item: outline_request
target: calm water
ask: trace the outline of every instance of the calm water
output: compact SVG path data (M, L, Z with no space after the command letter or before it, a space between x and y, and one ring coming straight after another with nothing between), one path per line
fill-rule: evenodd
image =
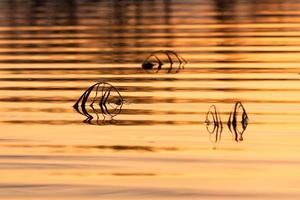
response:
M126 1L68 0L64 1L12 0L0 0L0 7L0 187L0 199L176 199L300 199L300 74L300 0L239 1L235 0L197 0ZM72 106L87 88L99 81L109 82L118 89L124 101L121 112L112 119L88 108L88 112L94 117L90 124L82 122L87 118L75 111ZM141 64L150 53L157 50L174 50L189 62L176 73L168 70L168 65L158 72L142 70ZM238 100L242 102L249 117L249 123L243 133L238 135L238 142L227 126L229 114ZM222 132L206 125L205 120L206 113L213 103L219 111L223 124ZM175 62L174 71L179 66Z

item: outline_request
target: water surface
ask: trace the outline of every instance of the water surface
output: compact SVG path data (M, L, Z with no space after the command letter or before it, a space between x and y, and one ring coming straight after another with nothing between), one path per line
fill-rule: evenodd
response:
M198 0L124 1L70 0L66 1L2 0L0 6L0 122L1 129L0 144L0 199L7 199L163 199L300 199L300 137L299 133L300 113L300 1L295 0L277 1ZM99 81L108 82L117 88L125 100L121 113L113 118L100 118L90 124L84 123L85 117L76 112L72 106L87 88ZM152 52L158 50L174 50L189 62L177 73L162 70L157 73L149 73L141 68L142 61ZM248 125L240 140L236 142L226 123L236 101L242 101L249 117ZM206 112L213 103L218 108L223 124L222 136L217 140L207 131L205 121Z

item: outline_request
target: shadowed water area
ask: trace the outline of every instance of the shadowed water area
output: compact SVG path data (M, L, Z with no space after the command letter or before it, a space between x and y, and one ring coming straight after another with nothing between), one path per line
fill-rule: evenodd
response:
M151 1L91 0L66 0L62 1L42 0L0 0L0 199L165 199L300 199L300 0L268 0L264 1L248 0L155 0ZM161 60L164 64L159 66Z

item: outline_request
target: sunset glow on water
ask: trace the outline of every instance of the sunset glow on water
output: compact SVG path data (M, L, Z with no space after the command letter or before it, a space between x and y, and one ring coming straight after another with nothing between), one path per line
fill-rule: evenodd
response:
M300 0L280 0L257 1L235 0L189 0L185 1L171 0L151 1L69 0L63 1L43 0L0 0L0 199L160 199L300 199Z

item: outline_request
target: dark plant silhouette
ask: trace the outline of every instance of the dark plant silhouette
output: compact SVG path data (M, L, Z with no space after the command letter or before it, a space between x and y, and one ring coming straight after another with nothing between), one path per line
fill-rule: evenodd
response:
M230 132L234 134L234 140L238 142L243 140L243 134L248 124L249 119L245 109L241 102L236 102L232 112L230 113L229 118L227 124L230 131ZM210 134L210 138L212 142L217 143L221 140L221 136L223 129L222 121L219 113L215 105L211 105L206 115L205 124L206 122L206 128L209 134Z
M108 122L105 120L106 116L110 116L110 124L114 116L118 115L121 112L124 101L124 99L116 88L110 84L105 82L98 82L87 89L81 96L73 106L76 111L81 114L87 117L84 121L86 123L93 124L93 120L94 118L91 113L96 114L96 124L102 124ZM99 115L100 113L103 119L101 122Z
M161 70L163 69L167 70L167 73L171 73L174 68L175 71L173 72L178 73L182 68L183 70L184 66L187 62L187 61L175 52L170 50L167 50L163 51L157 51L153 52L143 61L142 66L143 69L150 73L157 73ZM165 66L165 68L162 67Z
M215 143L217 143L221 140L221 136L223 128L222 121L219 113L215 105L211 105L213 106L210 106L209 110L206 115L206 121L205 119L206 127L207 131L209 132L211 141Z
M242 136L248 124L249 119L246 111L244 107L241 102L236 102L236 103L232 111L229 116L228 122L227 124L230 131L234 134L235 140L236 141L243 141L243 137Z

